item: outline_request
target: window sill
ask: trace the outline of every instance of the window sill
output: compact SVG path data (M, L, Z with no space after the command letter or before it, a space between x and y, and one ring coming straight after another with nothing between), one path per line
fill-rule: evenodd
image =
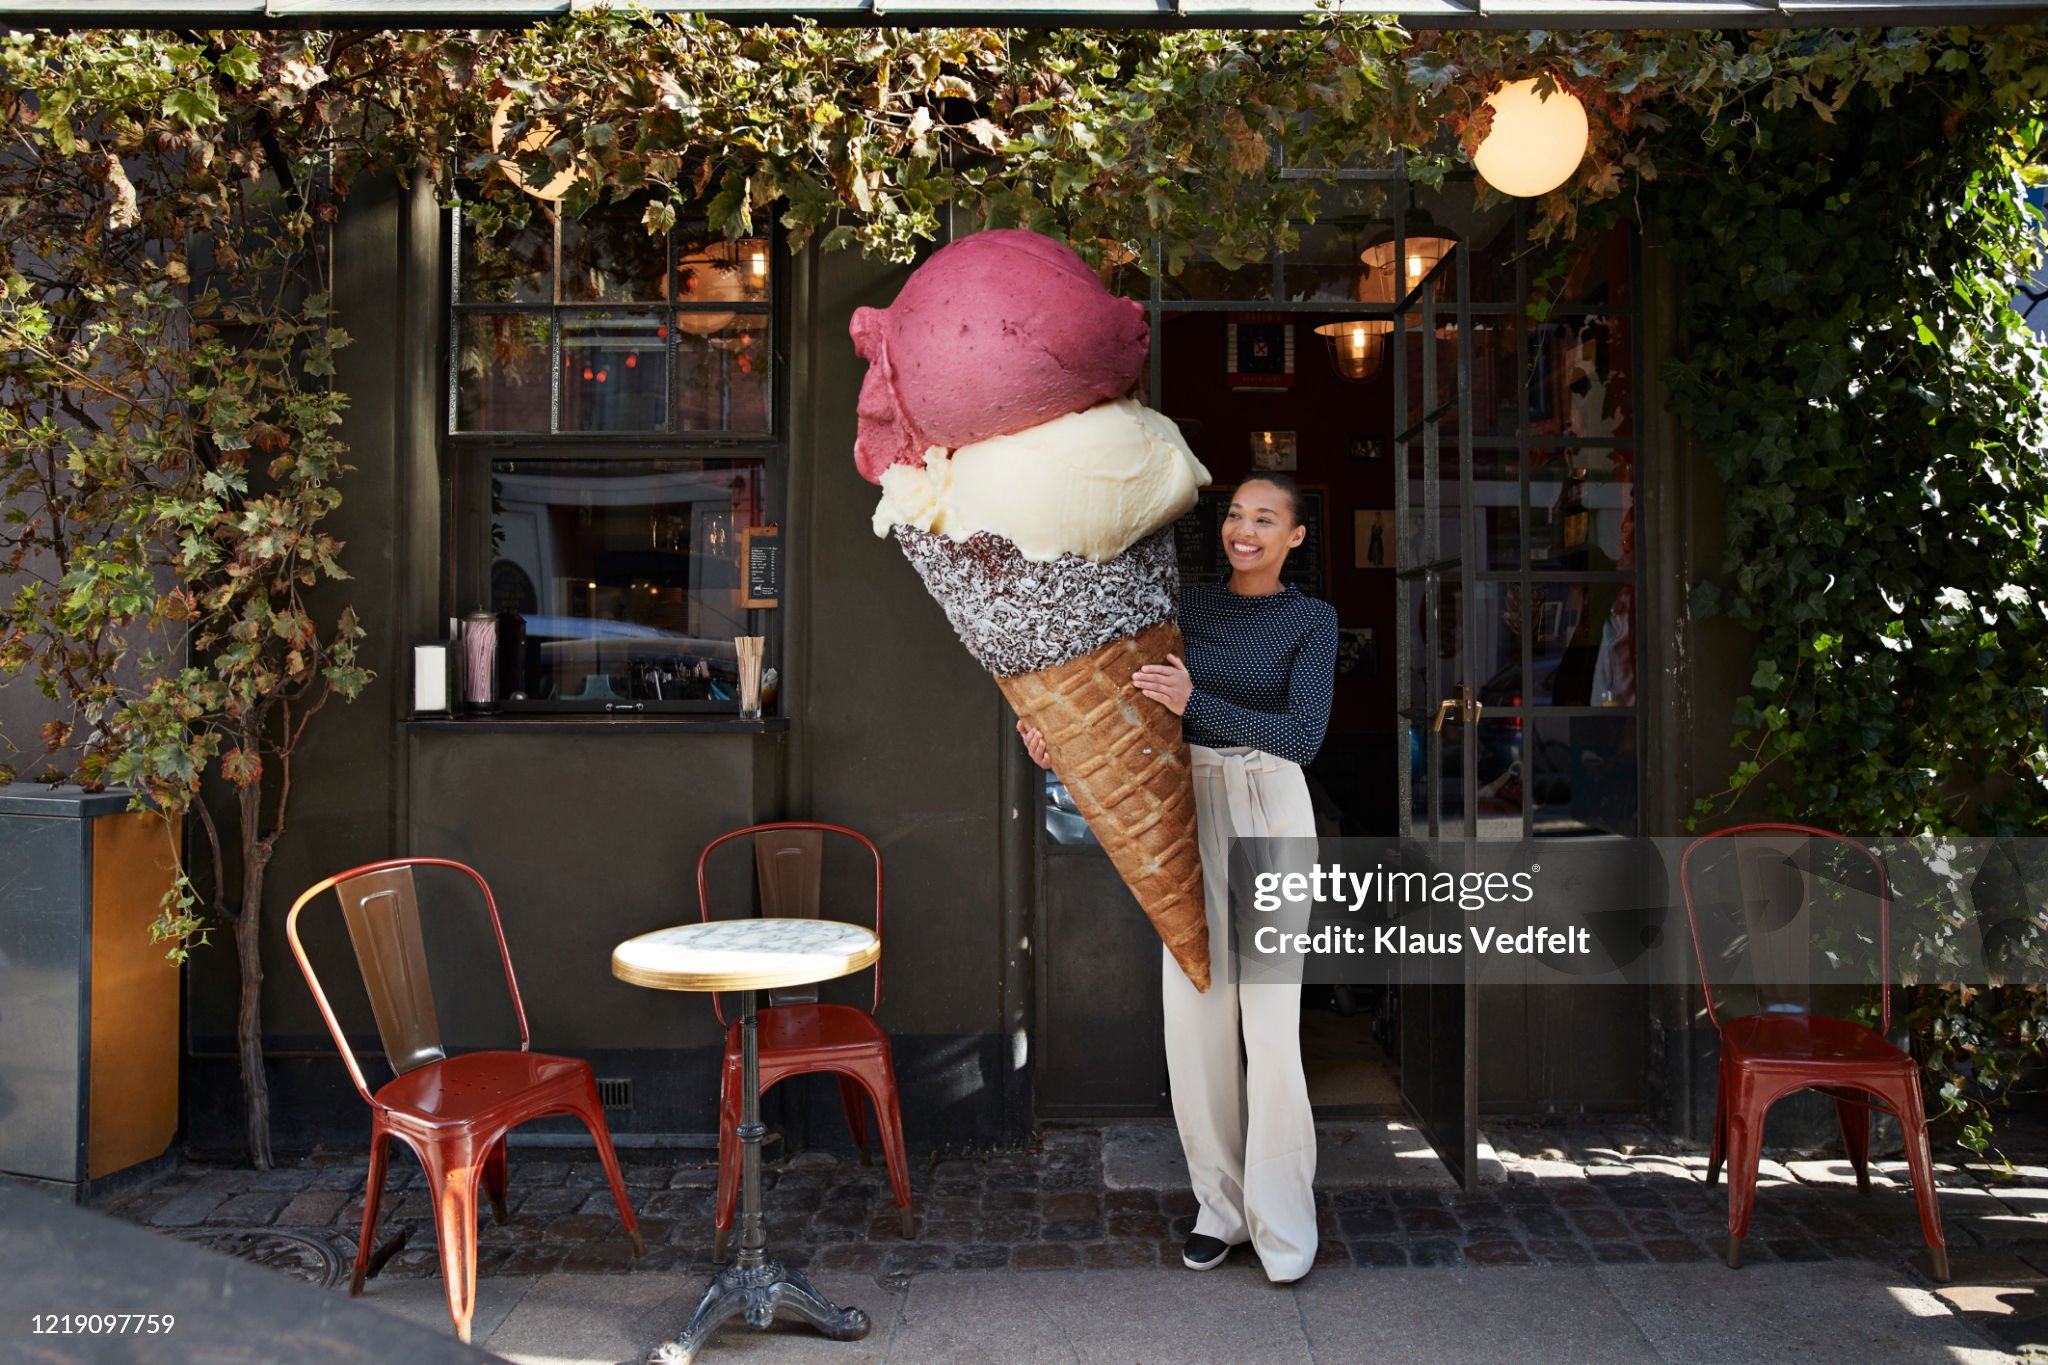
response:
M410 733L437 734L567 734L580 735L632 733L761 734L786 732L790 726L787 717L771 717L751 722L724 715L693 716L677 714L662 716L637 715L609 717L594 715L500 715L477 717L416 717L399 722L400 729Z

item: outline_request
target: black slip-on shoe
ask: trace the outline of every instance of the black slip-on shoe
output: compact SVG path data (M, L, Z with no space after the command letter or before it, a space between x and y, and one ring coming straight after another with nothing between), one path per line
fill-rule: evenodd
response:
M1190 1235L1184 1244L1183 1263L1188 1269L1200 1271L1216 1268L1226 1261L1232 1245L1213 1237L1196 1233Z

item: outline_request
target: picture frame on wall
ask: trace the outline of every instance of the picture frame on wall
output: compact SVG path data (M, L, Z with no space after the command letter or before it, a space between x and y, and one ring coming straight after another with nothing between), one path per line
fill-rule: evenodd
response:
M1354 515L1354 531L1355 535L1354 566L1359 569L1393 569L1396 565L1396 517L1393 509L1358 509Z
M1229 314L1226 327L1225 386L1241 390L1283 391L1294 387L1296 363L1295 328L1286 314Z
M1352 434L1348 441L1348 454L1351 461L1368 462L1379 462L1385 460L1387 453L1387 438L1380 435Z
M1254 472L1267 471L1294 471L1297 467L1297 433L1293 431L1252 431L1250 435L1250 449L1251 467Z
M1336 671L1339 675L1351 675L1363 678L1375 678L1378 673L1378 657L1376 628L1371 626L1355 627L1340 627Z

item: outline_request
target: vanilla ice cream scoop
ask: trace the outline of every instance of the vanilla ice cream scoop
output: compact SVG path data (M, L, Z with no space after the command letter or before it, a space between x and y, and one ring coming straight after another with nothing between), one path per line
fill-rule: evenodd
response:
M1129 397L1049 420L1019 432L963 445L949 455L937 446L927 451L924 465L891 465L880 478L883 494L872 521L877 536L887 536L894 525L906 524L962 542L980 530L1004 536L1029 560L1048 561L1070 552L1096 562L1107 561L1192 508L1209 476L1170 419Z

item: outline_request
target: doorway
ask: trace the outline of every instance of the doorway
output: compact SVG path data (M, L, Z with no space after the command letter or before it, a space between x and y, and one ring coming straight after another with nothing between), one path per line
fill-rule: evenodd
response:
M1206 508L1219 513L1230 488L1257 467L1288 469L1302 486L1316 525L1285 577L1336 608L1342 636L1330 733L1307 773L1321 835L1390 839L1436 827L1479 839L1633 833L1636 713L1629 617L1635 581L1633 427L1635 261L1627 228L1558 253L1527 248L1527 213L1506 202L1482 209L1456 184L1416 212L1399 172L1328 185L1318 223L1301 227L1297 247L1235 269L1203 261L1156 280L1128 265L1106 271L1111 289L1146 301L1155 327L1145 399L1180 425L1214 480ZM1471 1147L1481 1086L1515 1108L1565 1101L1560 1058L1583 1054L1590 1037L1628 1039L1615 1010L1562 1009L1533 989L1476 999L1462 988L1407 997L1392 980L1306 990L1301 1035L1313 1102L1323 1117L1405 1114L1420 1119L1454 1171ZM1133 1007L1156 998L1158 943L1054 782L1041 809L1034 1081L1041 1118L1169 1114L1158 1029ZM1364 318L1390 322L1378 364L1355 374L1317 327ZM1364 307L1374 248L1408 288ZM1473 692L1471 709L1417 718L1462 684ZM1183 576L1203 571L1200 536L1181 547ZM1454 248L1412 250L1432 235ZM1433 546L1421 566L1402 553Z

